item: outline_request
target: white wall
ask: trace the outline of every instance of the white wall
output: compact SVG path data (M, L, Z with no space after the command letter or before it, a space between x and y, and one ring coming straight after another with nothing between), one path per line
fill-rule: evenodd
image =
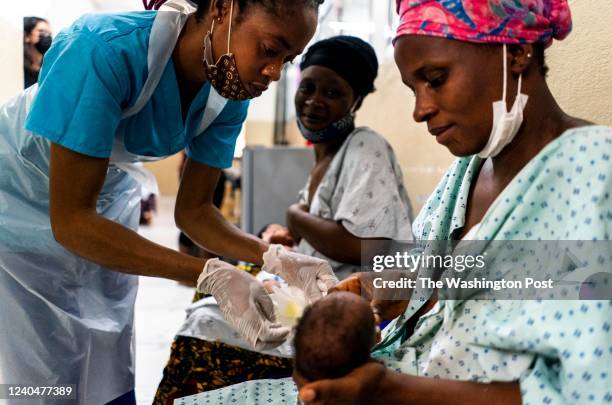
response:
M550 69L548 80L549 85L559 104L567 113L600 124L612 126L612 37L610 33L610 25L612 21L612 0L570 0L570 5L572 13L573 31L565 40L553 44L546 53L546 61Z
M0 53L3 57L3 61L0 65L0 104L2 104L16 94L22 89L23 85L23 20L21 16L15 13L3 12L0 18L0 48Z

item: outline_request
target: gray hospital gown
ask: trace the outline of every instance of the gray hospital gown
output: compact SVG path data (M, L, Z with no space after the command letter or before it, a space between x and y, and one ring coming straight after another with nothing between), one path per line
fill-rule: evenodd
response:
M349 136L334 157L326 173L320 183L310 205L310 214L340 222L352 234L361 238L384 238L411 241L413 238L411 229L412 213L411 206L404 186L402 173L392 148L384 138L369 128L365 127L357 127ZM340 280L360 269L356 266L334 261L314 249L306 240L302 239L297 250L301 253L322 258L329 261ZM309 180L299 196L299 202L308 202Z

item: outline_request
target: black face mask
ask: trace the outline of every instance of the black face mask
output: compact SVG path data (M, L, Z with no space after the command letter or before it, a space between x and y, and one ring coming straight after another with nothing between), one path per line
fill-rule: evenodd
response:
M52 42L52 38L51 35L47 34L41 34L39 37L39 41L34 45L37 50L42 54L44 55L51 46Z

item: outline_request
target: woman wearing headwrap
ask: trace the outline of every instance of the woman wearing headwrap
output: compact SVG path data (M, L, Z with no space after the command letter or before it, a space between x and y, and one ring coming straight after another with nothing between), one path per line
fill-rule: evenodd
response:
M302 76L295 98L297 124L303 136L314 144L315 161L309 180L300 194L298 202L290 207L287 213L289 230L277 224L269 225L262 238L271 243L298 241L296 252L328 260L338 277L343 278L360 269L362 241L369 238L412 240L411 225L412 216L410 203L403 185L403 177L393 150L383 137L367 127L355 127L355 114L366 96L373 91L378 65L374 49L361 39L350 36L337 36L314 43L305 55L300 65ZM187 319L174 342L171 355L156 396L156 403L170 403L176 398L249 380L291 376L290 343L273 350L256 352L244 342L222 318L210 298L205 298L189 308ZM271 277L263 272L257 276L266 283Z
M369 238L412 240L411 225L412 216L410 203L404 187L402 172L391 147L381 135L366 127L355 127L355 114L368 94L374 91L374 81L377 75L378 63L374 49L363 40L350 36L337 36L317 42L309 48L300 65L302 76L295 98L297 125L303 137L314 144L315 162L308 181L299 196L299 201L290 207L287 213L288 230L277 229L268 241L274 243L276 237L287 235L297 243L296 250L301 253L322 258L329 261L340 280L360 269L362 241Z
M416 93L414 120L427 123L431 135L458 157L429 199L412 228L418 241L447 240L530 241L530 248L538 247L536 240L610 240L612 225L610 197L612 189L612 130L568 115L559 107L546 84L543 51L554 39L563 39L571 29L570 13L566 0L507 0L409 0L397 2L401 18L395 45L395 57L404 83ZM600 300L450 300L442 289L416 288L408 302L371 302L377 319L396 319L383 332L382 339L371 355L382 362L371 362L338 379L306 382L300 379L300 398L308 404L367 403L402 404L531 404L606 403L612 401L610 365L612 361L612 302ZM296 396L296 387L288 380L251 382L216 393L218 398ZM359 291L365 277L355 275L336 286L338 290ZM571 265L610 268L609 251L589 264L580 260ZM575 284L566 291L574 297ZM515 252L516 259L523 260L521 253Z
M417 218L413 228L417 240L447 240L530 241L529 247L538 251L538 241L609 240L612 233L611 182L612 129L567 115L557 104L547 85L543 50L555 39L563 39L571 29L570 11L566 0L485 1L481 0L448 1L398 1L400 23L395 41L395 58L404 82L416 96L413 118L418 122L426 122L430 133L457 157ZM373 363L359 369L341 380L316 382L301 389L301 397L309 404L373 398L389 403L452 404L533 404L604 403L612 401L610 366L612 301L448 299L444 289L416 290L400 311L388 311L384 302L372 303L380 319L398 317L386 330L373 355L388 367ZM603 255L593 264L577 264L578 269L611 268L610 259ZM359 276L336 287L355 290ZM494 259L488 270L493 274L504 266ZM516 251L510 258L525 263L527 257ZM540 269L549 273L556 269L552 266Z

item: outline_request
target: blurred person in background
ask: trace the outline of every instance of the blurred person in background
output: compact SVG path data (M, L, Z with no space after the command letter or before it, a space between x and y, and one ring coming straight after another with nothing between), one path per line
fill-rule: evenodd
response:
M48 21L42 18L32 16L24 18L24 88L28 88L38 81L39 72L40 72L44 55L50 47L52 42L52 33Z

